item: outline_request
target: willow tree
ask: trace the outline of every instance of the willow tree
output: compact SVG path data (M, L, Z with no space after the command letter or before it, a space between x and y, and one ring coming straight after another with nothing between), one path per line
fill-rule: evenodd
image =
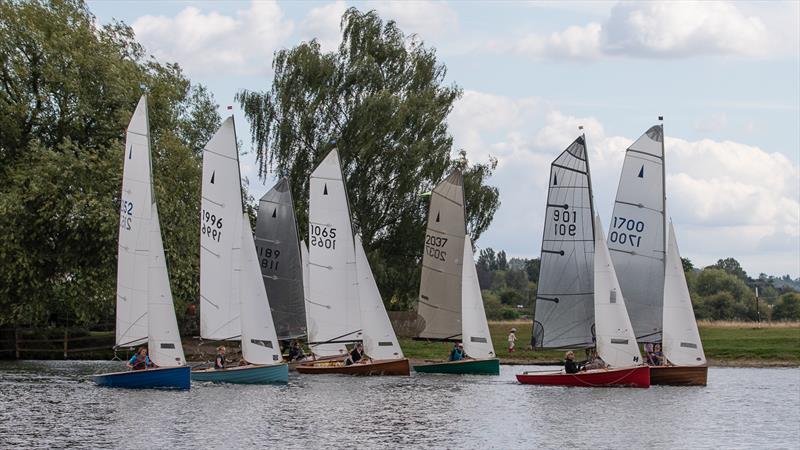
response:
M364 13L350 7L341 19L342 40L337 51L323 53L316 39L276 53L273 64L274 76L271 90L262 92L242 91L236 96L249 120L261 178L272 174L290 179L300 224L307 223L309 174L332 148L339 148L356 229L360 231L383 296L392 300L390 306L404 309L416 298L427 205L425 194L453 168L464 170L470 233L474 241L486 230L499 204L497 189L485 184L496 163L469 165L463 151L453 159L453 142L445 120L462 92L457 86L445 84L446 67L437 60L435 51L413 36L406 36L392 20L384 23L374 11Z
M31 1L0 1L0 236L0 325L93 324L113 321L115 300L117 240L125 128L141 94L148 93L156 193L158 197L173 292L181 315L186 304L198 300L198 280L200 151L220 122L215 103L203 87L190 84L177 65L156 63L136 41L132 28L119 22L101 27L81 0Z

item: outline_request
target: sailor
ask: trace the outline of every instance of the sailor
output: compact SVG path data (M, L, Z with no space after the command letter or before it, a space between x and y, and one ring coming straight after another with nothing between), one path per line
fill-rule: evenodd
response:
M140 347L136 354L134 354L128 362L127 366L133 370L143 370L149 367L153 367L154 365L150 360L148 355L148 351L147 347L142 346L144 347Z
M597 353L596 348L588 349L587 350L589 353L587 361L581 368L582 372L583 371L607 368L605 362L601 359Z
M351 365L359 362L366 359L366 355L364 353L363 347L362 343L357 343L345 361L345 365Z
M217 347L217 354L215 357L215 363L214 365L215 369L224 369L225 367L225 359L226 349L224 346L221 346Z
M288 353L288 361L298 361L304 359L305 355L303 350L298 340L293 340L290 346Z
M565 355L565 363L564 365L566 374L574 374L579 373L580 369L579 365L575 361L575 356L573 351L567 351Z
M665 358L662 351L662 346L659 342L653 345L653 351L651 355L652 361L652 365L658 366L662 366L665 362Z
M510 332L508 336L508 351L509 353L513 353L515 349L515 341L517 340L516 335L516 328L511 328Z
M463 344L457 341L451 351L448 361L458 361L467 358L467 356L464 351Z

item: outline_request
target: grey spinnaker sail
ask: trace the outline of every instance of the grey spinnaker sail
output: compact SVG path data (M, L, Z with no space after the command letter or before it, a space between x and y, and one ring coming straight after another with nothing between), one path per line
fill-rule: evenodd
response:
M306 317L304 299L303 275L297 227L290 185L287 179L283 178L260 199L256 226L255 241L257 254L272 313L278 339L283 340L306 336Z
M462 301L461 297L464 244L466 232L464 204L463 177L460 170L456 170L432 190L423 254L418 313L424 321L424 328L417 337L431 339L458 339L462 332Z
M626 303L637 340L641 342L656 342L661 340L665 267L665 207L663 126L657 125L652 127L627 149L620 178L607 240L611 256Z
M541 254L541 267L535 307L535 328L541 326L541 342L533 342L536 347L555 348L577 348L593 346L594 300L594 212L588 161L584 136L580 136L555 159L551 166Z

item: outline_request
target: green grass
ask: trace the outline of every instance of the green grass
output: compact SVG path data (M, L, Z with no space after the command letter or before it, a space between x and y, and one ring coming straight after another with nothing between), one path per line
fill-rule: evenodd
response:
M766 324L759 327L750 323L742 323L717 325L713 323L701 323L700 331L706 356L714 363L791 364L800 364L800 324ZM562 360L564 352L552 350L534 352L528 349L531 336L531 322L490 322L490 330L496 354L503 363L512 363L553 362ZM400 338L400 344L407 358L422 360L446 360L453 343L415 341L407 338ZM516 350L512 355L507 352L507 335L513 326L517 329L517 343Z

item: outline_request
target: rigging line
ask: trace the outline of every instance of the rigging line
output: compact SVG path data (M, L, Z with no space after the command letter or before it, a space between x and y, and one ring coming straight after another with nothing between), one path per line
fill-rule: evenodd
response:
M132 347L138 345L139 345L148 341L148 337L143 337L145 338L141 338L130 341L121 344L117 344L112 348L115 350L119 348L128 347Z
M309 299L305 299L304 297L304 301L311 304L322 307L327 309L331 309L331 306L327 304L323 304L314 302Z
M313 175L309 177L312 179L324 180L333 181L344 181L342 177L334 178L326 177L318 175Z
M435 194L444 199L461 208L463 208L463 205L452 199L446 196L445 195L435 191L433 191L433 194Z
M135 131L127 130L127 133L137 135L143 137L145 137L149 139L149 134L145 134Z
M201 248L207 251L218 258L222 257L221 256L221 255L211 250L205 246L201 244Z
M609 251L617 252L622 253L629 254L633 256L640 256L644 258L650 259L658 261L662 261L664 257L653 256L649 256L645 254L641 253L637 253L633 251L629 251L613 248L609 248Z
M362 329L357 329L359 330L352 331L341 335L330 339L326 341L316 342L308 342L308 345L314 345L316 346L331 343L336 343L337 340L354 334L362 332Z
M619 200L615 200L615 203L617 203L625 205L632 206L642 209L646 209L663 215L665 211L663 211L646 206L640 203L636 204L638 203L627 202Z
M136 326L139 321L143 318L147 316L147 311L146 311L130 324L120 335L121 336L125 336L128 331L133 327ZM133 341L131 342L134 342L143 339L147 339L146 337L144 338L137 339Z

